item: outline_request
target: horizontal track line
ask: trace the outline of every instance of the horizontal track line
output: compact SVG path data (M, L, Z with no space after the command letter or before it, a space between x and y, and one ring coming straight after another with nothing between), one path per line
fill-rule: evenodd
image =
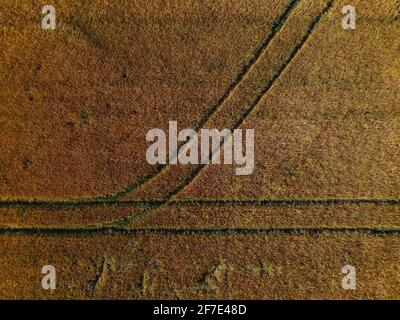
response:
M65 201L61 200L0 200L0 208L11 208L15 207L32 208L36 207L41 208L60 209L72 207L89 207L138 206L158 206L162 205L173 206L280 206L284 207L289 206L311 206L358 205L396 206L400 204L400 199L363 199L358 199L251 199L247 200L223 199L192 199L184 200L152 199L146 200L142 199L136 200L72 200Z
M108 227L106 228L17 228L0 228L0 235L31 235L68 236L85 236L108 235L149 235L153 234L170 235L192 235L196 234L203 235L247 235L270 234L306 235L327 234L344 234L349 233L364 234L380 236L400 235L400 228L372 228L364 227L360 228L354 227L322 227L264 228L145 228L125 229L114 227Z

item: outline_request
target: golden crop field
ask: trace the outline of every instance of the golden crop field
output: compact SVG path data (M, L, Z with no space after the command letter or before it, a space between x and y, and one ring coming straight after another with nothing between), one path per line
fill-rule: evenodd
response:
M43 6L51 4L43 0L0 0L0 299L399 299L400 295L400 5L398 0L261 0L136 0L51 0L56 12L56 29L42 29ZM254 171L249 175L235 175L236 164L150 164L146 158L146 133L155 127L168 132L169 121L177 121L179 129L254 129ZM57 273L57 288L47 291L41 286L43 265L53 265ZM357 271L356 291L342 288L343 266L352 265ZM343 29L343 7L350 4L357 9L356 29Z

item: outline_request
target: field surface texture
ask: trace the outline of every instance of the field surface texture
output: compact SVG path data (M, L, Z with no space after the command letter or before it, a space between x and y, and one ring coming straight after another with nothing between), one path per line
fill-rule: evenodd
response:
M396 0L254 0L167 0L92 0L0 0L0 299L389 299L400 299L400 3ZM235 165L150 165L146 160L146 133L155 127L168 131L169 121L176 121L180 129L255 129L254 173L247 176L235 175ZM342 288L342 266L353 265L357 271L356 291ZM41 283L45 264L56 267L57 289L44 291ZM56 29L42 30L42 7L51 4L56 10ZM356 8L356 29L342 29L343 7L350 4Z

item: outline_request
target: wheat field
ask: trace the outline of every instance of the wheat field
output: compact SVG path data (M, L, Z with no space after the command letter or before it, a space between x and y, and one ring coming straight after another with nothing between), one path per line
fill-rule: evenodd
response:
M55 30L41 29L43 0L0 0L0 299L400 299L400 33L399 2L395 0L351 0L357 11L357 29L342 29L343 7L351 3L344 0L174 0L52 1L57 16ZM255 129L254 174L246 176L234 175L233 165L150 165L146 160L146 132L153 128L167 129L169 120L177 121L180 128ZM57 289L45 291L41 285L43 265L53 265L57 271ZM342 289L342 266L351 265L357 269L357 290Z

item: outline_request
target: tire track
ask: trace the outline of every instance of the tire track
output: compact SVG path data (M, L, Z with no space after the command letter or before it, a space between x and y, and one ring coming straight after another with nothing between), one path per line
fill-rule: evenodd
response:
M299 228L295 227L285 228L143 228L129 229L108 227L106 228L93 228L89 229L85 228L0 228L0 236L58 236L100 236L109 235L113 236L150 235L169 235L174 236L207 235L211 236L242 235L263 235L274 234L299 235L340 234L365 234L375 236L400 236L400 228L373 228L365 227L361 228L353 227L303 227Z
M255 108L264 96L266 96L273 86L307 42L311 35L322 18L327 14L334 4L335 0L329 0L318 16L313 19L306 33L301 40L297 44L289 56L270 80L269 80L260 93L253 101L248 108L244 111L239 119L235 124L233 129L239 128L249 115ZM165 197L169 200L177 195L189 185L202 171L207 165L200 165L190 174L176 187L169 192ZM162 204L158 207L137 213L130 217L125 218L116 222L118 223L129 224L138 220L150 214L166 204ZM223 145L223 142L220 146L220 149Z
M197 133L219 109L238 86L252 67L259 59L262 54L281 29L293 10L297 7L301 0L291 0L284 12L280 17L273 25L271 30L267 36L261 41L260 45L252 57L247 61L245 63L241 71L237 75L232 83L231 83L222 96L217 102L200 120L194 129ZM123 197L128 194L133 192L154 179L166 169L169 165L157 165L155 172L147 175L131 185L122 190L110 195L103 197L99 197L99 199L118 199ZM181 146L187 142L183 142L178 147L178 151Z
M338 199L330 199L187 199L183 200L175 199L129 200L113 200L95 201L91 200L85 201L42 201L38 200L30 201L22 200L0 201L0 208L33 208L52 209L81 208L94 207L98 208L119 207L158 207L162 205L169 206L244 206L291 207L324 206L350 205L359 206L363 205L386 206L396 206L400 205L400 199L354 199L348 198Z

